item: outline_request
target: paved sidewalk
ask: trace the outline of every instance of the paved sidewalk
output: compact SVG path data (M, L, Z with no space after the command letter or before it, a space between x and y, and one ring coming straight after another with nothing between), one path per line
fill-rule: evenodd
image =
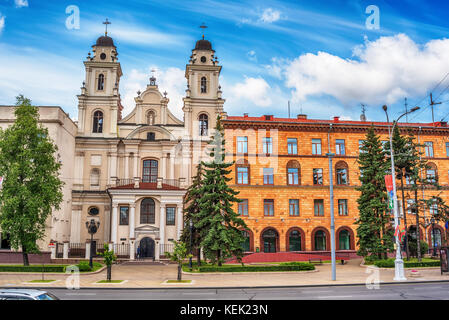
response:
M317 272L252 273L228 274L183 274L183 279L193 280L193 284L162 284L165 280L177 278L177 265L172 264L166 265L113 265L112 279L127 280L120 284L97 284L96 281L106 279L106 269L99 273L80 276L80 286L94 288L149 288L198 287L248 287L271 286L303 286L322 285L365 284L368 277L372 276L372 272L367 272L367 267L360 266L361 260L356 258L345 265L337 265L337 281L331 281L331 264L316 265ZM26 281L42 279L41 274L0 274L0 287L65 287L68 275L62 274L46 274L44 279L59 280L53 283L45 283L27 284ZM407 282L426 281L449 281L449 275L440 275L440 268L418 268L420 276L416 277L410 277L411 269L406 269ZM380 283L393 282L394 269L379 269Z

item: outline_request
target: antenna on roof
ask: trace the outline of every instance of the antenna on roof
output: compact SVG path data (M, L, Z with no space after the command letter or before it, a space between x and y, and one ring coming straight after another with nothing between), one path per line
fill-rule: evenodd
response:
M290 102L288 99L288 118L290 118Z
M366 122L366 105L362 103L361 102L362 109L362 113L360 117L360 120L364 122Z

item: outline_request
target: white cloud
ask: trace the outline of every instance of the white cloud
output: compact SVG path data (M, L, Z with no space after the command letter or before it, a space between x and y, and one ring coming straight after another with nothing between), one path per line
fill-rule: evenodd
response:
M169 99L168 107L173 114L181 120L183 119L183 114L182 109L183 103L182 99L185 95L186 83L184 75L184 71L178 68L171 67L166 69L160 69L155 66L151 66L147 68L147 72L134 69L127 75L123 78L121 90L123 92L122 97L122 103L124 106L123 117L130 113L135 106L134 98L138 95L136 92L139 90L143 92L148 84L152 69L156 70L155 75L160 92L163 93L165 90Z
M16 8L27 7L28 7L29 3L28 5L28 0L16 0L14 1L15 3Z
M230 88L230 92L233 97L230 99L239 99L249 101L257 106L264 107L270 106L272 104L272 100L269 96L270 90L271 89L268 83L262 78L258 78L246 77L244 82L236 84Z
M293 101L302 101L311 96L329 95L334 97L344 104L357 104L362 101L369 104L393 103L406 96L411 97L422 96L438 83L449 70L449 39L432 40L421 47L403 33L392 37L382 37L375 41L370 42L366 40L365 44L357 47L353 51L353 59L344 59L326 52L308 53L300 56L294 60L286 63L282 67L282 74L285 78L286 87L293 88Z
M5 16L3 16L0 12L0 34L1 34L4 28L5 24Z
M276 10L273 10L272 8L268 8L264 10L259 20L265 23L272 23L279 20L281 15L280 11Z

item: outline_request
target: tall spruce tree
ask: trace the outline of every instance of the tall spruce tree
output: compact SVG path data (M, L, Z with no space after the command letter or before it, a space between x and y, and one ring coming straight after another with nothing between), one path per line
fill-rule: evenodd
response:
M49 137L48 130L38 123L39 118L38 109L32 105L29 99L19 96L16 103L15 115L16 119L13 125L0 132L0 174L3 178L3 185L0 195L0 227L2 231L10 235L11 248L22 249L24 265L29 265L28 254L40 251L36 242L44 238L46 220L51 215L53 208L58 209L63 197L61 190L63 184L57 175L61 165L56 160L54 156L57 150L56 146Z
M359 216L356 222L358 242L359 247L358 254L364 256L373 256L379 258L386 258L388 250L393 249L393 231L389 228L390 216L388 213L388 207L387 196L384 177L388 169L384 151L379 137L375 133L373 126L367 132L366 139L361 147L358 163L359 162L361 186L356 189L361 192L358 201Z
M203 229L202 231L198 226L200 211L200 200L202 197L201 189L203 184L203 167L201 163L197 167L197 174L193 177L191 186L188 189L184 198L184 202L186 206L184 213L184 221L185 225L181 237L181 241L185 243L189 252L193 252L194 248L198 249L197 250L197 263L199 267L201 264L201 235L205 233ZM191 232L190 227L190 220L193 224L192 241L192 247L190 247Z
M225 258L235 256L240 262L244 251L242 245L244 241L242 230L247 228L246 224L232 208L233 204L241 201L235 196L239 193L226 184L232 179L227 176L231 173L230 167L235 163L231 162L225 162L224 137L224 131L221 121L221 117L217 115L217 121L214 135L209 143L211 160L207 162L202 162L205 171L203 183L201 190L202 197L199 202L200 211L199 216L199 220L195 225L198 229L203 230L201 237L202 239L201 244L205 254L213 263L217 262L220 267Z

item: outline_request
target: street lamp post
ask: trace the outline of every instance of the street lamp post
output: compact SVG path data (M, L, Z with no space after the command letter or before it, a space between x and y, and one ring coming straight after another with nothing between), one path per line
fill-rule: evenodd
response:
M433 252L432 256L436 256L437 255L436 252L436 246L435 229L435 221L434 217L431 218L432 230L432 238Z
M193 225L193 222L190 218L189 227L190 225L190 251L189 264L189 268L192 269L192 255L193 251L192 244L193 240L192 242Z
M332 272L332 280L335 281L336 279L336 250L335 231L334 208L334 204L333 181L333 167L332 160L335 155L335 154L330 152L326 154L328 156L329 160L329 176L330 198L330 211L331 223L330 227L331 231L331 252Z
M401 115L397 120L393 122L392 128L388 127L389 131L389 135L391 160L391 169L393 188L393 194L394 216L394 226L396 231L399 224L398 209L395 171L394 156L392 137L394 130L395 125L396 125L400 118L419 109L419 107L416 107L407 112ZM402 281L406 280L404 269L404 264L401 253L401 248L399 239L399 235L396 235L396 249L395 270L395 274L394 281ZM389 124L389 119L387 111L387 106L384 104L383 109L387 117L387 121Z
M89 264L92 269L93 267L93 250L92 246L93 240L93 236L97 231L100 225L100 223L99 221L95 221L95 219L91 219L90 222L87 222L86 220L86 227L88 231L88 232L91 236L90 249L90 257Z

